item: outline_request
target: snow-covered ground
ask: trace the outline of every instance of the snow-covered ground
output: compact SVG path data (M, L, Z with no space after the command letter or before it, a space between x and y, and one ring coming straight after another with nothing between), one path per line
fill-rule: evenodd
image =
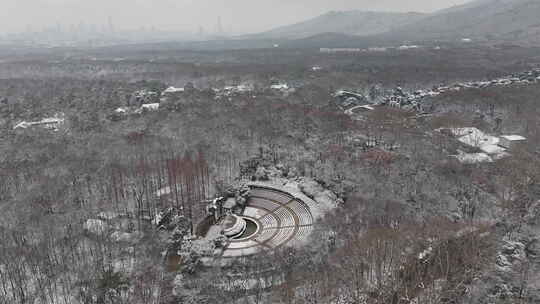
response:
M160 106L160 104L158 103L152 103L150 104L145 104L141 105L141 107L135 112L138 113L142 113L146 111L155 111L159 110Z
M493 160L490 156L485 153L461 153L459 154L454 156L458 161L464 164L488 163L493 162Z
M466 128L461 128L439 129L439 131L448 130L453 136L457 137L458 141L466 145L477 148L483 152L475 153L466 153L462 152L455 156L459 161L466 164L470 164L486 162L492 162L495 160L501 159L511 155L507 152L507 148L501 145L501 139L510 140L516 140L521 141L526 139L524 137L517 135L505 135L500 137L489 135L474 127L464 127Z
M163 91L162 95L163 95L171 93L180 93L185 91L184 88L177 88L173 86L168 87L166 90Z

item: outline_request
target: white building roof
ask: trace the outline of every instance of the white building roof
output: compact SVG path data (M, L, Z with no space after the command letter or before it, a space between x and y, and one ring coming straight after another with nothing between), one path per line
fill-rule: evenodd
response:
M289 88L290 87L286 84L276 84L269 87L272 89L281 90L285 90Z
M170 93L183 92L186 90L183 88L177 88L172 86L168 88L162 93Z
M398 49L399 50L401 50L416 49L420 47L416 45L401 45L403 46L399 46Z
M64 123L65 119L63 118L63 114L58 114L56 115L61 117L55 117L45 118L39 121L31 122L27 122L25 121L21 122L14 126L14 129L25 128L23 129L33 126L45 125L46 128L54 128L54 125L59 125Z
M65 119L53 118L46 118L36 123L41 124L45 124L58 123L62 123L64 120Z
M13 129L26 128L30 125L30 124L25 121L21 122L19 124L15 125Z
M149 104L143 104L141 107L141 109L152 110L158 110L160 105L159 103L153 103Z
M452 129L452 133L457 136L461 136L457 139L461 142L470 146L480 148L487 145L496 145L499 143L500 139L494 136L488 135L476 128L463 128L459 129Z
M526 140L526 138L522 136L518 135L505 135L500 137L503 138L509 141L521 141Z
M502 153L506 151L505 149L497 145L484 145L479 148L482 150L482 151L488 154L495 154Z

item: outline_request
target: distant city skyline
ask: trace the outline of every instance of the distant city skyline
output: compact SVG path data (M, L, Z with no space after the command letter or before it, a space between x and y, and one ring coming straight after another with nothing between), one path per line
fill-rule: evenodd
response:
M305 20L332 10L349 10L412 11L429 12L444 8L469 2L468 0L411 0L407 1L389 0L370 1L366 0L274 0L270 1L254 0L109 0L2 0L0 12L0 24L2 34L31 30L40 30L57 26L66 27L82 24L100 27L113 25L118 30L153 28L165 31L181 31L195 33L211 33L228 32L232 34L240 34L257 32Z

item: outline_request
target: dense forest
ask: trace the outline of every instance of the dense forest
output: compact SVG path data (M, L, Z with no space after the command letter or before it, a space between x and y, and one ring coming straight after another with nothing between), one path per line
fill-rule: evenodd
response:
M413 89L461 80L488 79L538 66L537 49L470 48L359 55L321 54L317 52L265 50L195 53L165 50L157 53L126 51L121 61L113 51L95 51L7 56L0 66L0 303L456 303L535 303L540 301L540 225L540 113L537 106L540 85L463 90L427 99L428 114L381 106L355 120L340 109L333 94L340 88L366 93L376 84L388 91L399 85ZM183 250L206 211L204 201L219 195L240 179L268 179L260 171L285 179L310 178L339 197L344 203L320 220L306 247L282 247L274 251L208 267L194 249L180 260L171 259L171 253ZM467 148L437 128L474 127L493 134L520 134L527 138L526 144L511 152L511 156L490 163L462 164L449 156ZM54 130L37 127L13 128L22 121L35 121L60 114L65 118ZM223 95L222 87L247 83L254 89ZM295 89L285 92L268 88L276 82L286 82ZM137 111L143 104L160 103L158 111ZM170 86L183 87L182 92L166 96L161 93Z

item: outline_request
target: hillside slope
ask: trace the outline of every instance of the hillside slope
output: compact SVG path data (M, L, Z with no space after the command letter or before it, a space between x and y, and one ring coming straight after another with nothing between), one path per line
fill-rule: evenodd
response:
M365 36L378 34L390 31L394 28L417 21L424 17L424 14L418 13L400 13L378 12L347 11L341 12L330 12L315 18L295 24L281 27L262 33L255 35L255 37L262 38L280 38L299 39L324 33L337 33L351 35Z
M540 1L536 0L479 0L468 4L447 9L432 14L421 20L403 26L399 29L391 31L391 35L404 37L419 40L438 39L473 38L485 40L499 40L536 43L540 42Z
M338 45L349 44L353 40L357 44L365 44L371 41L394 43L401 41L419 41L454 40L464 38L471 38L482 41L490 41L540 45L540 0L476 0L463 5L448 8L430 14L408 13L368 12L357 11L331 12L309 20L258 34L252 35L248 38L267 39L279 39L301 40L298 44L303 44L303 40L307 39L313 43L322 37L327 40L329 33L349 37L342 40L338 39Z

